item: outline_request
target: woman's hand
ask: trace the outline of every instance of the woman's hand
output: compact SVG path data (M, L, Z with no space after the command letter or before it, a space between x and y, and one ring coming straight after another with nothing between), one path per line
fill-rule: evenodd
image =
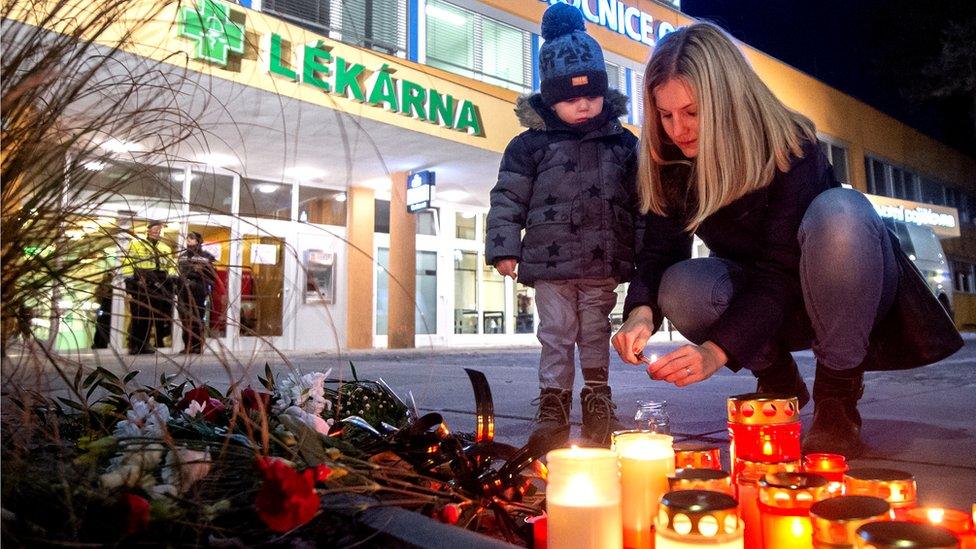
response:
M517 260L512 258L500 260L493 265L500 276L505 277L507 276L512 278L513 280L517 280Z
M641 364L641 360L637 356L643 349L649 339L653 334L653 312L649 306L640 306L633 309L624 323L611 340L616 351L623 361L632 364Z
M710 377L727 362L727 356L721 348L712 342L708 341L700 345L685 345L650 364L647 369L648 374L652 379L666 381L680 387L704 380Z

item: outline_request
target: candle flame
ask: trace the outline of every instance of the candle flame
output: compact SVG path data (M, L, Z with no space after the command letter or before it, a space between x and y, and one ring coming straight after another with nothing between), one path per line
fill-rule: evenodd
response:
M772 455L773 451L771 442L767 439L764 443L763 445L763 449L762 450L764 455Z
M934 509L928 509L927 514L928 520L933 524L938 524L942 523L945 513L945 509L936 508Z
M792 521L791 528L792 533L794 537L801 537L805 533L805 529L803 524L800 519L796 519Z

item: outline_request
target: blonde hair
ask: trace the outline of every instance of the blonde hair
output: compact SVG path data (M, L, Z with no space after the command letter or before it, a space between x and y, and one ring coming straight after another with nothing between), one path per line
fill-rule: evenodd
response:
M680 29L666 36L657 45L644 72L644 113L639 161L638 188L641 211L668 215L669 205L660 174L662 165L682 162L666 158L662 148L670 142L662 127L653 91L673 78L684 82L694 95L698 106L698 150L689 179L694 202L685 214L686 230L693 231L709 216L727 204L770 183L777 170L788 171L791 156L802 157L803 139L816 140L814 125L809 119L785 106L758 77L730 36L711 23L697 23Z

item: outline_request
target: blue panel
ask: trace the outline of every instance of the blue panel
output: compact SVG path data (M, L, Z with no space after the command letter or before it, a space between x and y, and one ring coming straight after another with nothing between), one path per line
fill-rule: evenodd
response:
M534 91L539 90L541 85L538 66L539 58L538 54L540 45L539 42L539 36L533 33L531 36L532 64L532 86Z
M419 37L419 0L408 0L408 42L407 55L409 60L417 62L419 58L419 49L418 45Z
M632 88L632 69L629 68L625 68L625 74L626 94L630 101L630 108L628 108L628 123L635 124L635 106Z

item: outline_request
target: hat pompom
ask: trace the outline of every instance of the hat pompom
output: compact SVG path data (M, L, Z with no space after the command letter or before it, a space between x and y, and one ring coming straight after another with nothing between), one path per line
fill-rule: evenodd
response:
M560 2L550 6L544 13L541 24L541 33L544 40L548 41L575 31L580 31L585 32L585 26L583 16L579 9L575 8L571 5Z

